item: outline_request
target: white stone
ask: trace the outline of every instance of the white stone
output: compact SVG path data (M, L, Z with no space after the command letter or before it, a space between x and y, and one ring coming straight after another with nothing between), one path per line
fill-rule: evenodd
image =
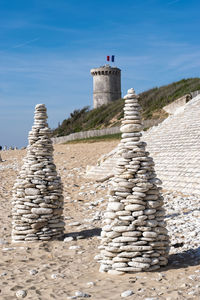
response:
M24 290L18 290L16 293L16 297L20 299L25 298L27 296L27 292Z
M124 206L122 203L118 202L109 202L108 204L108 208L106 209L110 210L117 211L123 210Z
M145 208L145 206L137 204L129 204L131 205L126 205L125 208L125 210L131 211L135 211L142 210L142 212Z
M133 131L137 131L139 132L142 128L142 126L140 125L132 124L128 124L130 125L125 125L120 128L120 131L123 133L131 133Z
M44 214L51 214L53 211L53 209L49 208L32 208L31 211L33 214L43 215Z
M36 195L40 194L40 190L35 188L26 188L25 190L25 194L28 195Z
M33 269L28 272L32 275L35 275L39 272L35 269Z
M74 240L74 238L72 237L66 237L64 240L64 242L70 242Z
M143 236L149 238L153 238L151 237L156 238L157 237L157 233L156 232L152 232L146 231L147 232L143 232Z
M123 292L122 291L121 296L123 298L128 297L134 294L135 293L131 290L127 290Z
M108 270L108 274L111 275L123 275L124 273L125 272L121 272L116 270Z
M76 291L75 294L76 297L84 298L88 298L91 296L89 294L81 292L82 291Z
M87 286L90 287L91 287L95 286L95 282L91 281L89 282L87 282Z

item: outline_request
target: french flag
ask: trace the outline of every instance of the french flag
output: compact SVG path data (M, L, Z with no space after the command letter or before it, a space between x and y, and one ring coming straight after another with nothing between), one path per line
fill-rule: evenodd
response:
M114 62L115 60L115 56L113 55L111 56L107 56L107 61L109 61Z

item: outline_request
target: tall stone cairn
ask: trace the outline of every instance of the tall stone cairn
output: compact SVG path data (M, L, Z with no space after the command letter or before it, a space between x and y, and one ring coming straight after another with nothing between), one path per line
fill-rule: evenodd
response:
M46 240L57 239L62 237L64 228L64 224L62 215L63 211L63 203L62 186L60 178L57 174L55 165L53 161L53 148L50 136L50 130L47 123L47 116L45 104L38 104L35 108L34 124L31 131L29 133L29 145L27 149L27 154L24 160L24 163L14 186L13 191L13 208L12 215L13 219L12 242Z
M107 272L111 274L120 274L124 272L129 272L152 271L158 269L162 266L166 265L168 261L169 241L164 219L163 198L160 193L161 187L157 187L162 183L156 177L153 160L145 150L146 143L140 141L142 126L139 112L140 108L134 89L130 89L125 97L124 118L120 129L122 133L122 137L119 149L120 156L111 185L109 201L104 217L104 225L101 235L101 253L97 257L101 263L100 272Z

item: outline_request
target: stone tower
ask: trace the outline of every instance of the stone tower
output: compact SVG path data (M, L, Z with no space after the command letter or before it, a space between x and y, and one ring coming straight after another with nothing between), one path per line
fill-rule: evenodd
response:
M106 65L98 68L92 69L91 70L91 74L93 77L93 107L96 108L109 103L109 102L117 100L121 98L121 71L119 68L108 66L110 65Z
M13 188L13 203L12 216L13 220L12 225L12 242L46 240L57 239L62 237L64 228L63 215L63 200L61 179L57 174L55 165L53 161L53 149L52 142L50 138L50 129L48 128L47 119L46 108L44 104L38 104L35 108L35 116L34 124L31 131L29 133L29 145L27 149L27 154L24 160L24 163Z
M134 89L130 89L125 97L124 117L120 130L122 133L122 138L119 147L119 158L115 172L115 175L111 182L110 195L108 205L103 219L105 224L102 229L101 236L101 253L98 258L101 264L100 271L112 274L119 274L127 272L153 271L167 264L169 245L168 235L164 218L165 212L163 206L163 198L160 192L161 188L158 186L162 183L156 177L153 160L145 149L146 143L140 141L142 125L139 111L140 107Z

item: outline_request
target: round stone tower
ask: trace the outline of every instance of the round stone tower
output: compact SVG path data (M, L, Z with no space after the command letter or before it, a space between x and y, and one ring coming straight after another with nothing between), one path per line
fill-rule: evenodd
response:
M121 71L119 68L108 66L110 65L106 65L98 68L91 69L91 74L93 77L93 107L96 108L108 103L112 101L114 101L121 98Z

